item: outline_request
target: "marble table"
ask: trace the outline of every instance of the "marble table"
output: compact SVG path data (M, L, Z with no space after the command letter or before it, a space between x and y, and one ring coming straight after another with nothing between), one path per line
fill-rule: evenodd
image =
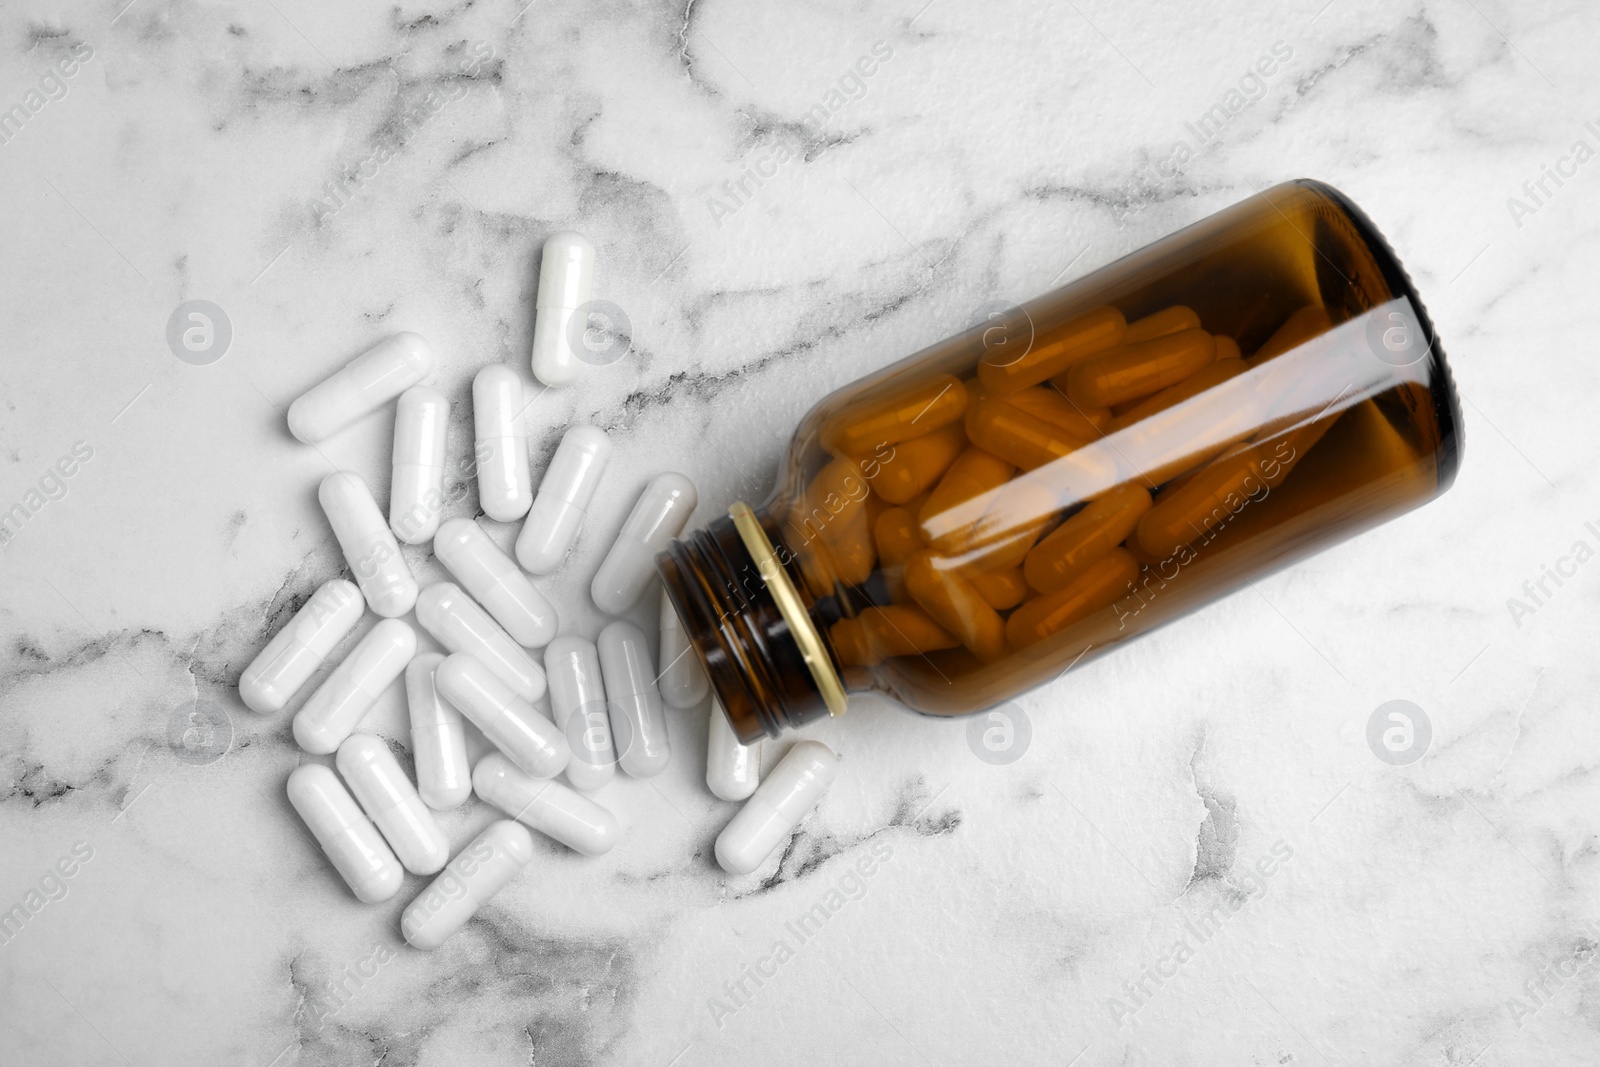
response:
M483 2L328 5L305 0L17 0L0 11L0 324L0 829L0 911L24 910L0 942L0 1064L945 1064L1593 1064L1600 1043L1600 799L1595 608L1600 592L1600 482L1595 462L1600 97L1591 84L1600 12L1581 0L1295 0L1285 4L919 0L850 4ZM724 877L710 847L733 810L703 786L706 707L672 715L674 764L660 777L605 788L626 836L610 855L590 861L546 841L522 877L437 953L409 950L393 927L420 878L384 906L359 905L308 840L282 789L300 754L284 716L256 717L238 701L238 674L311 589L345 569L314 495L323 474L349 467L386 486L391 415L380 414L313 449L287 435L287 402L386 333L412 328L435 341L454 457L470 448L469 380L487 362L527 370L538 247L551 231L581 229L601 250L597 292L627 324L625 354L529 410L535 474L569 423L588 420L613 435L618 453L581 543L545 589L571 632L596 633L586 584L637 491L654 472L677 468L700 486L698 522L767 491L797 418L828 391L966 326L980 306L1035 296L1278 181L1301 175L1340 186L1384 228L1428 302L1459 380L1468 444L1458 484L1440 501L1269 578L1021 700L1031 739L1003 765L977 758L966 723L920 719L873 698L805 731L843 754L838 782L791 843L754 876ZM1431 733L1424 759L1401 767L1376 758L1366 739L1374 710L1410 700ZM169 343L170 322L189 301L209 301L215 333L192 350ZM403 696L392 687L367 727L404 742ZM474 803L443 820L457 848L494 816ZM442 575L426 546L407 554L425 580Z

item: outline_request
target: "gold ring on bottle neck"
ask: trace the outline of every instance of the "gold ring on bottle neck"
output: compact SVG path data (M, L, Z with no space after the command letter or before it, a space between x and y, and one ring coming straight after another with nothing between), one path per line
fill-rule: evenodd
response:
M847 708L847 698L842 682L823 644L821 635L806 609L788 574L777 559L771 542L752 509L742 501L730 506L729 515L795 640L831 716L841 716Z

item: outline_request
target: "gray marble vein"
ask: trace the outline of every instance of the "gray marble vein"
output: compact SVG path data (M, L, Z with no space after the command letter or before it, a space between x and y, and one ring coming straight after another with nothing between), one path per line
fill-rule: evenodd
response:
M1346 0L1192 6L1098 0L793 5L472 0L368 6L178 0L17 1L0 11L0 516L0 1064L1061 1064L1580 1065L1600 1046L1600 748L1594 618L1600 599L1600 479L1593 461L1600 98L1591 78L1600 14L1585 0ZM771 489L792 427L827 392L970 325L982 305L1034 297L1283 179L1304 175L1342 187L1383 227L1425 297L1456 371L1470 442L1458 485L1442 500L1276 575L1017 701L1032 726L1028 751L1004 767L975 758L966 722L916 718L873 696L805 731L844 756L832 792L755 875L724 876L711 848L734 810L704 788L707 707L672 714L673 766L656 780L616 780L598 795L625 828L614 852L589 860L542 838L528 870L434 954L409 949L396 925L423 878L375 908L353 899L285 802L284 780L302 760L284 714L256 717L238 699L239 673L324 580L351 573L316 503L316 483L335 468L359 471L386 505L393 415L385 411L310 449L286 433L287 403L388 332L412 328L437 346L436 384L451 399L447 515L474 518L505 548L517 529L483 517L470 471L472 374L497 361L524 374L531 463L537 477L574 421L603 427L618 449L583 535L560 572L539 582L570 633L599 631L587 584L638 491L655 472L681 469L700 487L697 524ZM596 293L627 317L627 354L565 390L536 393L527 365L542 241L571 227L600 249ZM1375 758L1366 723L1390 699L1414 701L1433 728L1427 756L1404 768ZM231 347L209 366L177 360L165 332L177 305L212 300L231 324ZM411 767L404 695L393 685L365 722ZM440 820L458 848L495 818L475 801ZM447 576L424 545L404 554L424 584ZM654 637L655 594L635 614Z

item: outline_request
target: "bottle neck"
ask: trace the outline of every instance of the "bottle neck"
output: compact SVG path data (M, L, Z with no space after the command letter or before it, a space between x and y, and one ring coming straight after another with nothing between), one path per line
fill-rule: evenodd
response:
M830 706L803 646L810 643L813 657L829 655L818 643L818 628L809 614L813 606L801 600L789 604L792 615L797 602L803 611L793 627L780 602L784 590L775 590L732 516L722 516L682 540L674 541L656 560L667 591L679 613L687 635L707 669L713 687L740 742L747 744L828 715ZM773 552L767 566L781 567L784 574L771 577L795 590L803 589L795 559L778 534L778 525L765 510L752 515ZM830 658L825 671L838 671Z

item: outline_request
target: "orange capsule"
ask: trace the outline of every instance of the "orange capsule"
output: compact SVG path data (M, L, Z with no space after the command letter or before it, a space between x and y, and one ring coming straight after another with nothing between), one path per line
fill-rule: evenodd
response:
M1052 512L1059 515L1066 510L1088 502L1130 478L1130 457L1124 455L1121 443L1114 439L1104 439L1080 449L1048 465L1018 475L1007 488L1005 498L1013 503L1012 512L1022 509L1036 515Z
M1139 482L1152 490L1176 483L1193 474L1238 444L1246 434L1237 439L1219 442L1140 473Z
M1019 358L997 350L987 353L978 368L978 379L988 391L996 395L1010 393L1039 383L1058 374L1076 361L1119 344L1127 328L1125 317L1117 308L1106 306L1090 312L1036 338L1031 348Z
M969 582L989 606L999 611L1009 610L1022 602L1031 592L1020 567L1013 566L1003 570L982 571L967 576Z
M968 444L963 425L959 421L944 426L932 433L894 444L891 453L881 460L874 460L871 483L874 494L890 504L899 505L911 500L933 487Z
M1106 409L1111 417L1109 422L1115 422L1129 411L1138 406L1142 398L1128 401L1120 404L1112 405ZM1067 384L1067 376L1063 375L1056 380L1064 391ZM1112 432L1108 423L1107 432Z
M1063 630L1109 606L1126 594L1139 573L1139 564L1129 552L1120 548L1114 548L1088 566L1072 584L1056 592L1035 597L1025 602L1012 613L1005 625L1007 640L1013 648L1024 648Z
M842 618L833 623L828 629L829 642L836 657L840 664L847 667L870 665L863 629L858 619L850 618Z
M1169 479L1161 486L1162 492L1169 494L1175 491L1181 486L1194 478L1203 468L1202 464ZM1129 538L1127 543L1130 549L1137 543L1137 538ZM1238 442L1231 442L1230 445Z
M1226 335L1214 335L1216 347L1216 361L1220 362L1229 359L1241 359L1241 351L1237 341Z
M1265 414L1260 385L1245 375L1242 360L1229 360L1211 364L1177 385L1124 412L1113 423L1115 432L1109 443L1119 457L1122 480L1136 480L1151 490L1226 453L1236 444L1261 433Z
M834 455L864 455L885 444L893 444L929 433L961 418L967 403L967 393L964 385L952 375L943 374L911 386L898 389L886 396L850 406L826 420L819 435L822 447Z
M1215 342L1205 330L1192 329L1173 333L1090 357L1073 365L1068 374L1067 395L1076 403L1094 408L1118 404L1156 392L1181 381L1215 360Z
M1170 557L1159 557L1144 550L1141 546L1136 536L1131 536L1120 546L1133 555L1142 568L1155 568L1167 561Z
M1201 321L1197 313L1187 306L1175 305L1129 323L1121 344L1132 344L1188 329L1200 328Z
M1168 409L1242 373L1247 369L1240 359L1214 361L1178 383L1140 401L1123 413L1113 418L1106 428L1107 433L1114 433L1157 413Z
M1025 470L1031 470L1057 459L1083 446L1093 439L1070 431L1011 405L1003 398L993 397L981 400L969 407L966 417L966 432L973 444ZM1099 433L1090 426L1089 431L1097 438Z
M819 539L805 540L806 534L791 522L787 524L787 535L786 543L792 552L802 574L805 584L814 597L831 596L835 591L835 578L836 568L823 543Z
M1096 440L1110 419L1110 411L1105 408L1081 408L1070 401L1063 391L1051 385L1042 385L1021 390L1004 396L1003 401L1027 413L1051 423L1086 441Z
M892 605L865 608L859 616L868 641L869 648L884 657L925 653L960 646L960 641L941 627L924 612L913 607Z
M997 613L967 580L948 567L948 562L928 550L912 555L905 568L905 585L910 595L937 623L960 639L961 643L985 662L993 662L1005 655L1005 625Z
M870 576L875 557L871 520L867 503L870 492L867 481L858 463L848 457L838 457L823 467L806 488L790 517L790 524L800 543L795 550L816 540L827 550L818 556L821 565L831 564L832 575L847 585L861 584Z
M970 580L977 574L1008 569L1019 566L1033 545L1054 522L1062 509L1052 488L1024 475L964 505L955 513L944 516L945 520L966 520L955 523L964 533L955 551L946 552L950 566Z
M1024 564L1024 576L1030 588L1046 594L1057 592L1071 584L1096 560L1127 539L1152 504L1149 492L1141 485L1126 482L1086 505L1040 542L1029 552Z
M874 532L876 523L880 516L891 506L875 493L869 493L864 504L867 537L873 548L873 555L876 559Z
M978 447L968 447L953 463L930 494L918 514L920 528L925 539L931 544L942 549L947 546L959 544L970 536L970 532L960 527L952 528L946 513L954 512L962 505L1006 483L1016 470L1012 464Z
M1105 455L1091 456L1089 462L1079 462L1079 457L1103 451L1097 445L1077 451L1033 472L1021 474L1002 485L943 512L918 520L925 536L931 536L930 545L954 560L964 577L978 570L1002 569L1020 564L1029 547L1058 520L1062 513L1120 483L1126 477L1109 477L1115 465Z
M1113 602L1110 611L1117 621L1119 633L1127 632L1129 620L1136 619L1148 607L1163 599L1170 582L1177 581L1182 582L1182 563L1174 560L1160 561L1145 561L1137 550L1128 549L1141 564L1139 572L1132 582L1126 594ZM1148 619L1149 624L1154 625L1157 620Z
M892 507L884 510L875 520L873 529L879 564L893 600L903 599L903 565L910 556L926 547L920 534L914 513L902 508Z
M901 605L865 608L857 618L841 619L830 628L830 636L836 653L846 665L873 666L893 656L921 654L959 646L960 642L920 609Z
M912 555L926 547L922 538L914 515L904 508L892 507L884 510L878 517L874 525L874 538L880 560L884 566L900 566Z
M1337 420L1339 412L1277 436L1266 438L1229 451L1172 489L1161 492L1152 507L1140 520L1135 533L1140 546L1148 555L1164 559L1229 521L1232 517L1276 487Z
M809 531L812 536L819 536L838 519L864 513L866 499L870 493L869 483L858 462L848 457L837 457L822 467L794 503L791 518L795 525Z
M1052 521L1054 515L1045 515L1033 520L1015 524L1010 528L998 533L991 532L983 542L972 544L950 557L950 563L962 576L972 580L979 574L1018 567Z
M840 528L841 538L835 543L828 546L829 553L834 563L836 576L846 585L859 585L869 580L875 565L875 553L869 524L865 520Z
M1246 359L1246 363L1253 368L1331 329L1331 320L1325 308L1320 305L1308 305L1293 312L1256 352Z

